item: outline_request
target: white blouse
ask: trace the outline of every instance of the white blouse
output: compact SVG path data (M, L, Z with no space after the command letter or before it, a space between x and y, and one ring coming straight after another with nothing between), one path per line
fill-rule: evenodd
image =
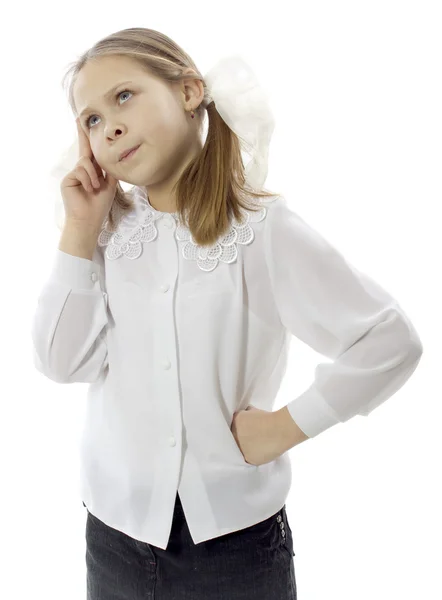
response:
M133 187L135 209L119 218L118 232L108 233L104 223L92 261L57 250L52 272L40 294L32 328L35 367L48 378L59 383L89 382L85 423L81 440L81 495L89 511L106 524L142 542L167 549L177 490L195 544L254 525L276 513L285 503L291 484L291 465L288 452L269 463L257 467L246 462L231 431L232 414L251 405L270 412L286 369L290 338L295 336L332 361L318 364L312 385L287 405L293 420L311 438L357 415L367 416L403 386L419 364L423 348L418 334L397 301L369 277L356 269L327 241L288 206L281 195L259 201L260 212L243 211L245 223L232 222L230 231L210 249L199 248L176 214L155 211L141 187Z

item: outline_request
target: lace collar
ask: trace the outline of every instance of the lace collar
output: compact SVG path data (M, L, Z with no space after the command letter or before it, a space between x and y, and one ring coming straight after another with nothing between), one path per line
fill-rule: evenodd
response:
M98 239L98 245L102 247L107 246L105 254L110 261L123 257L133 260L138 258L142 254L143 244L151 242L157 238L158 232L156 225L157 220L164 217L175 220L176 224L175 238L182 243L182 254L185 259L195 261L200 269L204 271L213 271L220 262L233 263L238 255L237 244L245 245L251 243L254 239L254 231L249 223L262 221L268 212L264 205L256 212L240 209L244 219L241 223L234 219L228 232L222 236L210 247L203 247L196 244L193 239L189 229L181 222L177 213L166 213L158 211L152 207L147 196L141 188L136 187L134 197L134 210L127 212L122 211L116 204L115 209L115 231L107 230L108 222L107 219Z

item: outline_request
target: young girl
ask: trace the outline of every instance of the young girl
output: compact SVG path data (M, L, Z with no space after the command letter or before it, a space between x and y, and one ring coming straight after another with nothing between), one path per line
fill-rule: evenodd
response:
M66 216L51 275L40 295L32 329L36 367L53 382L89 382L86 419L81 446L81 494L88 513L86 528L87 600L139 600L149 598L181 600L295 600L294 540L284 505L292 483L288 449L358 415L366 416L403 386L417 366L423 350L419 336L398 302L374 281L348 263L338 251L291 209L283 196L264 191L268 145L273 128L270 112L256 83L242 60L226 60L204 78L190 57L168 37L154 30L136 28L120 31L97 43L74 64L68 96L79 131L76 163L61 180L61 192ZM290 340L293 335L333 361L318 365L312 386L282 409L271 411L286 368ZM240 151L246 149L253 158L245 169ZM207 112L208 136L202 141L202 125ZM133 184L129 192L124 192L119 181Z

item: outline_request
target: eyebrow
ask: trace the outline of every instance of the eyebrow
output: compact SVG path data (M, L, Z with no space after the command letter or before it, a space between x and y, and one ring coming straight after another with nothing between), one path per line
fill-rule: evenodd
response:
M111 96L112 96L116 89L120 87L122 85L134 83L131 81L123 81L114 86L104 94L103 98L107 99ZM85 113L94 109L91 107L87 106L79 113L79 117L80 117Z

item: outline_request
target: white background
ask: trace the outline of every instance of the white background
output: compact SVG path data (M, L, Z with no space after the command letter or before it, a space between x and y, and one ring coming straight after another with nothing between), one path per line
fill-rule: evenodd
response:
M191 55L203 75L223 56L238 52L248 61L269 94L276 125L271 147L267 187L285 194L291 206L361 270L367 272L397 299L418 330L425 350L420 365L405 386L367 418L358 417L290 450L294 480L286 505L294 540L296 576L299 600L442 599L441 468L440 308L441 186L441 18L439 2L402 0L273 2L106 2L10 2L2 8L1 71L2 274L1 455L2 490L0 511L2 546L0 596L6 599L85 600L85 511L78 493L78 441L86 398L87 384L60 385L47 379L32 365L31 323L39 292L51 268L60 233L55 225L50 170L77 131L60 81L69 64L101 37L123 28L146 27L166 33ZM324 358L293 338L289 367L274 408L281 408L311 385L315 365Z

